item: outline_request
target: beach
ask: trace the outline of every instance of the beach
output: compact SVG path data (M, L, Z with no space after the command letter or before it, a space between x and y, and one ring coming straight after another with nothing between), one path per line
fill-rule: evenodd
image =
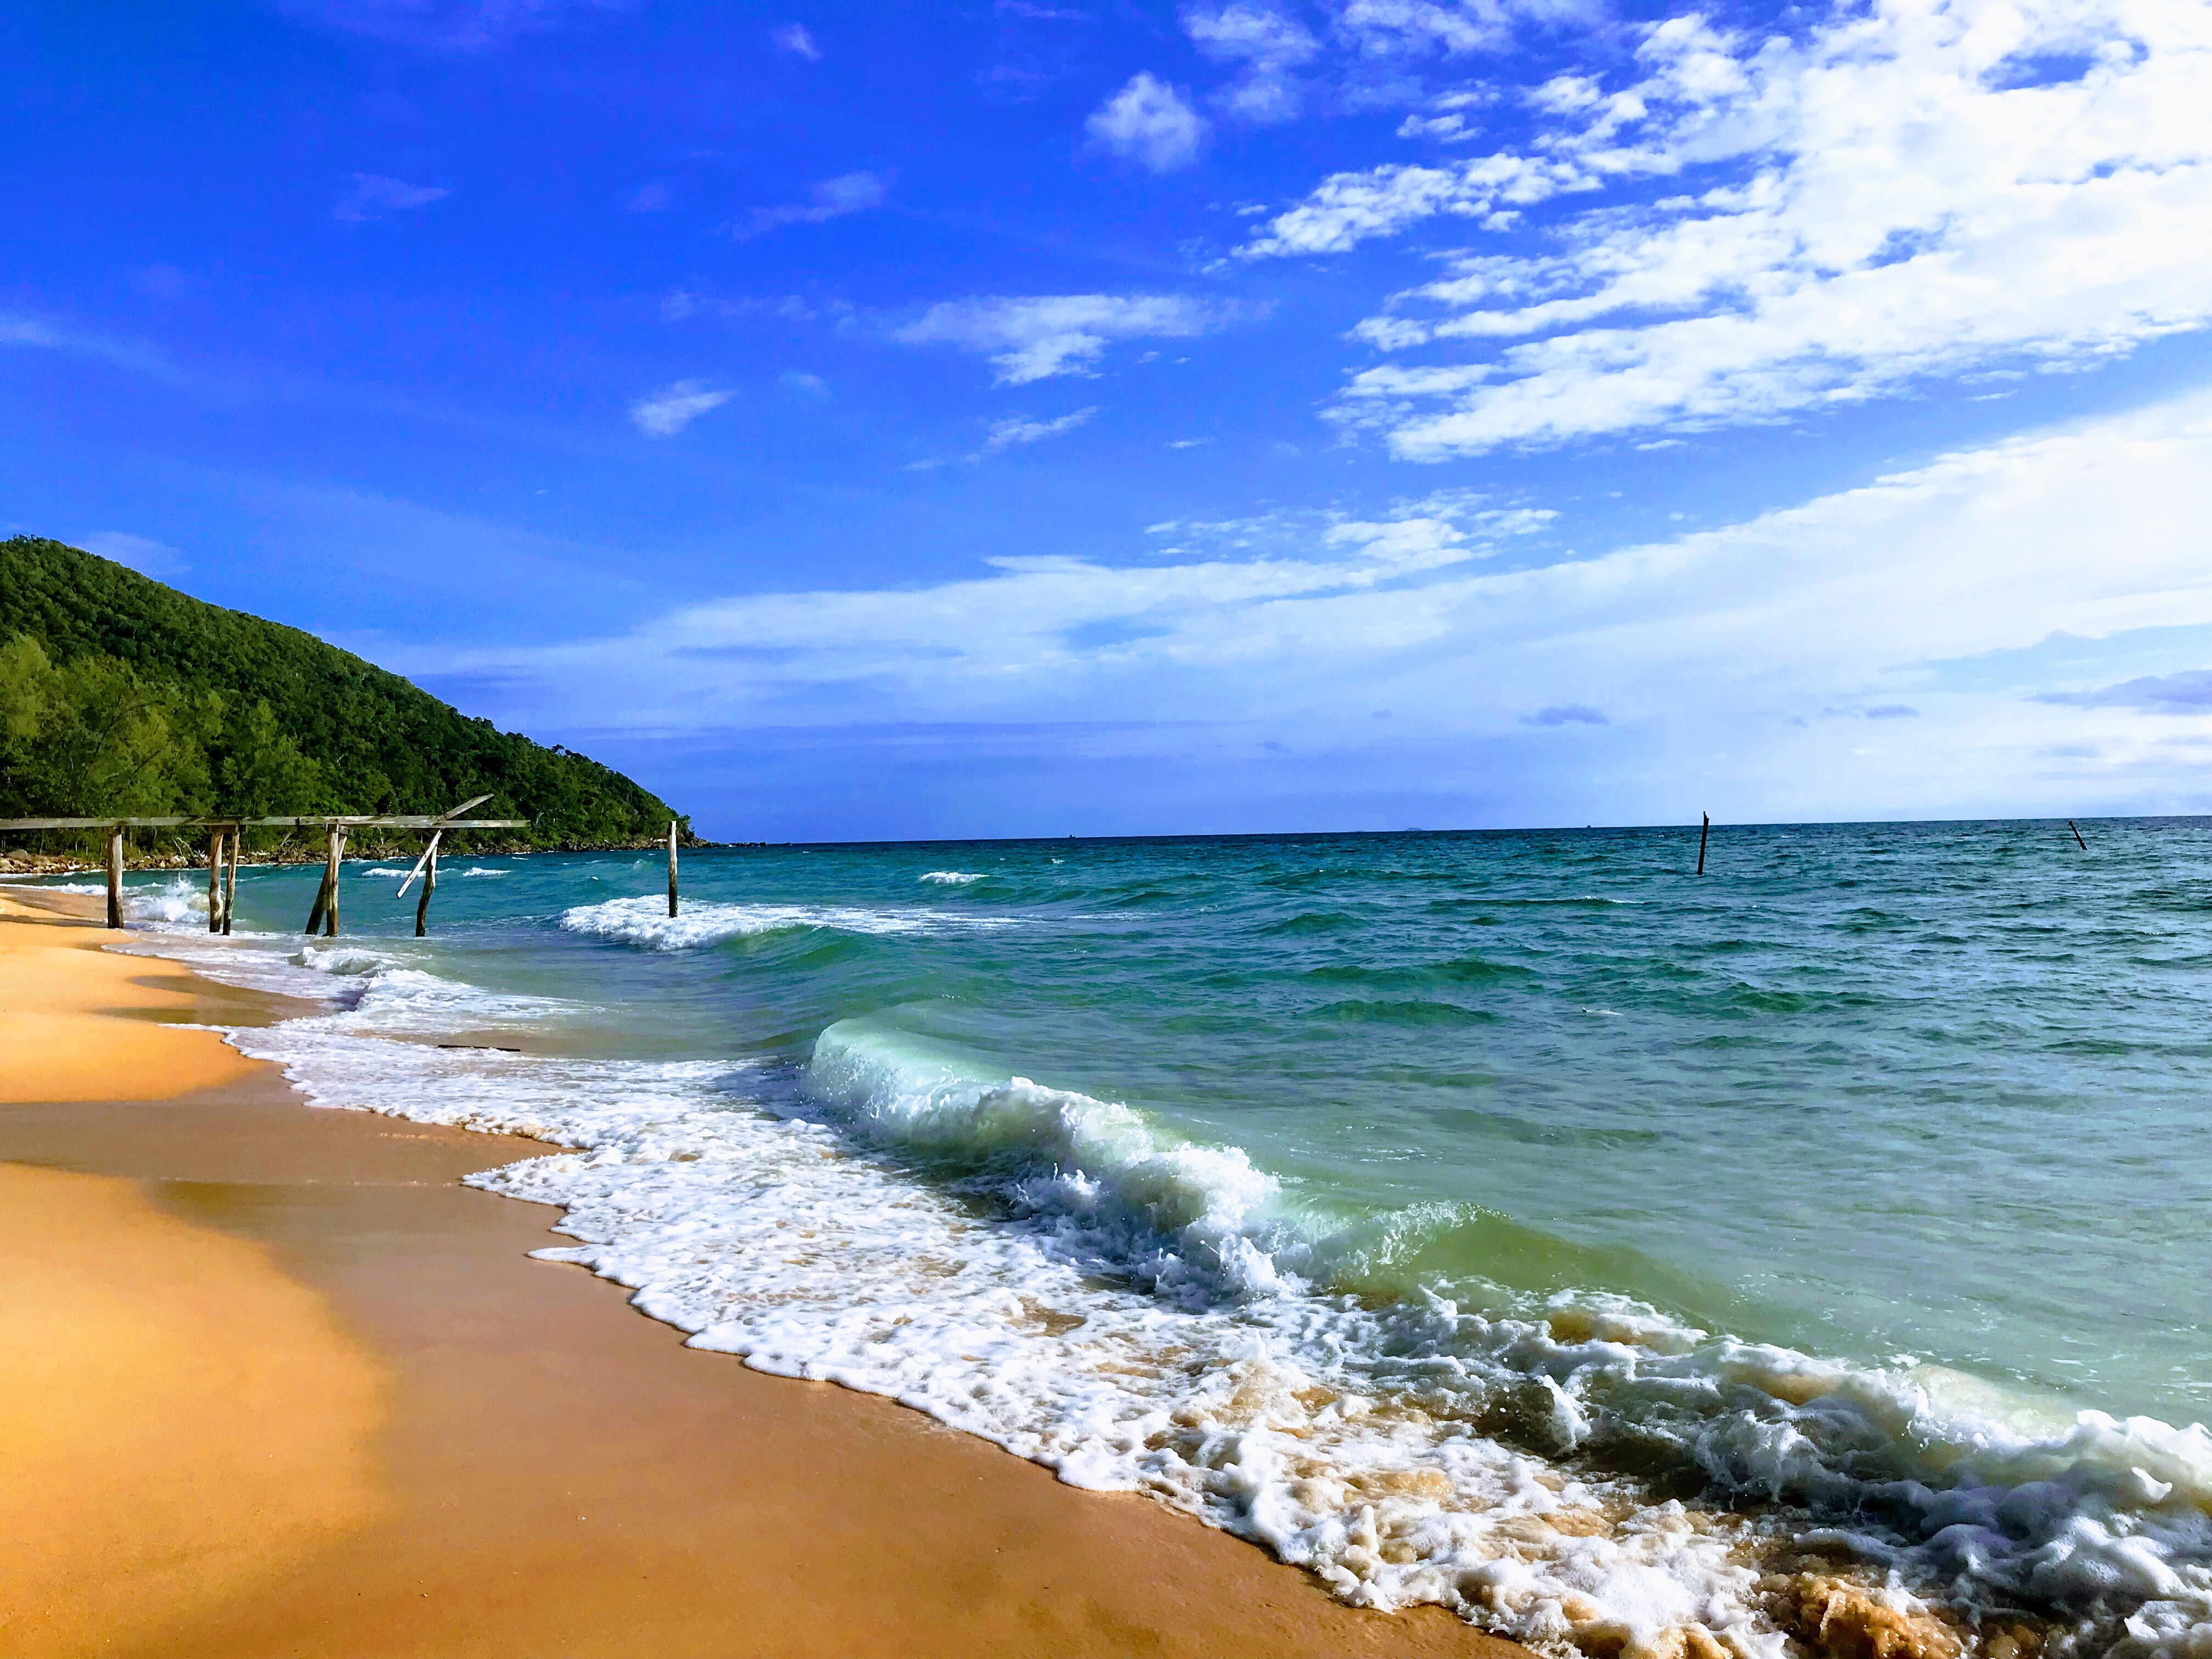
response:
M86 1630L161 1608L143 1651L296 1651L341 1607L441 1654L539 1629L550 1653L582 1628L653 1632L653 1650L1121 1652L1471 1652L1476 1631L1565 1659L2179 1656L2212 1626L2212 1451L2192 1304L2202 1236L2139 1205L2145 1169L2191 1214L2205 1079L2197 880L2212 826L2103 825L2100 860L2056 884L2033 825L1828 826L1731 832L1726 881L1685 878L1679 838L1651 831L697 850L672 918L657 860L625 852L453 860L428 938L414 938L400 860L349 863L343 935L302 937L316 872L244 871L234 935L211 938L193 877L131 875L121 935L87 924L84 884L20 888L0 969L9 1073L0 1147L45 1253L20 1273L42 1372L9 1396L70 1402L24 1416L21 1488L74 1499L115 1537L45 1526L40 1584L103 1564L68 1616ZM143 1505L100 1498L58 1424L82 1420ZM233 1508L163 1534L164 1492L222 1494ZM251 1437L307 1397L275 1458ZM206 1473L256 1459L270 1493ZM141 1241L106 1267L76 1239Z
M9 1560L0 1583L0 1649L21 1659L70 1655L235 1656L890 1654L1499 1655L1520 1651L1430 1606L1386 1615L1348 1607L1255 1547L1132 1495L1073 1492L1042 1469L878 1396L759 1374L630 1310L620 1289L568 1264L532 1261L557 1211L461 1187L461 1176L551 1152L544 1144L305 1104L272 1066L244 1058L206 1025L257 1026L299 1010L281 998L220 985L155 957L113 954L85 896L12 889L0 902L0 1208L13 1222L0 1242L0 1510L11 1517Z

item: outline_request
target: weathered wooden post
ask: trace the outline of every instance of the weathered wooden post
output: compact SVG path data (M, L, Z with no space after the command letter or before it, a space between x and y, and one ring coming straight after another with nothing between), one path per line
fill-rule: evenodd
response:
M321 927L329 899L331 884L331 874L327 863L317 888L316 895L303 931L304 935L314 936Z
M336 937L337 925L339 862L342 855L343 831L335 822L329 826L325 864L322 880L303 933L312 937L320 927L327 936Z
M2073 820L2068 820L2069 827L2077 842L2077 846L2086 853L2086 842L2081 837L2081 833Z
M678 824L672 820L668 838L668 915L672 919L678 915Z
M403 897L407 888L419 876L424 877L424 888L418 902L416 923L416 937L427 937L427 912L436 878L437 854L442 833L441 830L434 831L424 853L402 884L398 896Z
M340 864L343 858L345 832L341 826L333 823L330 830L326 862L326 876L329 895L325 921L325 936L335 938L338 933Z
M1701 877L1704 872L1707 841L1709 836L1711 819L1709 814L1701 813L1702 822L1700 842L1697 865L1696 874Z
M218 829L210 830L208 852L208 927L211 933L222 933L223 894L222 879L224 838L223 832Z
M227 937L232 933L234 908L240 845L243 826L234 826L227 836L228 853L225 877L222 933Z
M107 925L110 929L120 931L124 926L122 899L122 877L124 860L124 825L118 823L110 828L107 843L106 868L107 902Z

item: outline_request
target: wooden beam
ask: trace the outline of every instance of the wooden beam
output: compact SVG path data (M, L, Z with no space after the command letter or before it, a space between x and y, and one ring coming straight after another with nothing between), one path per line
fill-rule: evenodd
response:
M223 893L222 880L224 835L219 829L210 832L208 849L208 925L210 933L219 933L222 927L222 910Z
M434 832L428 843L394 896L403 899L407 890L430 864L442 834L441 830Z
M669 830L667 852L668 866L668 915L672 920L678 915L678 823L672 821Z
M235 828L227 835L228 855L225 876L222 933L227 937L232 933L234 908L240 836Z
M531 820L465 819L426 815L356 816L305 815L237 819L194 816L137 817L120 820L105 817L74 818L53 817L0 820L0 831L84 829L106 830L119 823L131 828L172 828L188 826L325 828L334 825L351 829L362 828L486 830L528 828Z

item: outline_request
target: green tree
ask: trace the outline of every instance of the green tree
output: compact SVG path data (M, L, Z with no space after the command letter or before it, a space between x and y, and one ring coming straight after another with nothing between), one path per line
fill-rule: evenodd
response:
M305 814L325 810L321 769L281 727L270 702L260 699L233 722L226 737L226 754L222 763L220 799L224 812L245 817Z

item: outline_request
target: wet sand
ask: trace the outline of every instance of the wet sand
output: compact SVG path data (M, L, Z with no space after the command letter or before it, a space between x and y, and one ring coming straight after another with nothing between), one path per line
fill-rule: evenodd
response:
M1522 1656L1433 1608L1388 1616L1340 1607L1301 1572L1138 1497L1077 1492L1041 1469L877 1397L755 1373L629 1310L623 1291L572 1267L528 1261L557 1212L461 1188L460 1175L545 1151L540 1144L306 1106L273 1070L178 1022L279 1018L280 1001L213 985L171 963L103 952L92 900L0 893L0 1504L11 1538L0 1565L0 1651L19 1659L64 1655L648 1659L702 1656Z

